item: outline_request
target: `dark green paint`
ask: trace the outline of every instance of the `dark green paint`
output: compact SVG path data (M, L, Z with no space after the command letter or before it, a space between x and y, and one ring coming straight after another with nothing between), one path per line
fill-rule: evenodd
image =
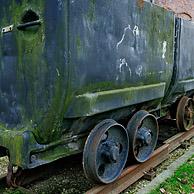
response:
M0 85L1 112L0 117L0 145L9 150L11 163L24 168L32 168L75 153L81 152L86 138L90 130L101 120L107 118L112 118L117 121L132 114L135 110L144 109L151 111L158 110L161 106L161 102L172 78L174 38L174 14L147 2L140 10L135 1L105 0L101 1L91 0L67 1L47 0L43 1L29 0L2 0L0 11L0 26L4 27L14 24L14 28L12 32L5 34L1 34L1 44L0 55L1 59L0 70L0 80L6 87ZM42 22L41 26L22 31L17 29L17 25L21 23L22 17L29 10L34 11ZM163 42L167 42L165 58L162 58ZM6 119L2 113L5 108ZM127 64L120 64L125 59ZM138 73L138 65L142 67ZM121 41L120 46L116 46Z

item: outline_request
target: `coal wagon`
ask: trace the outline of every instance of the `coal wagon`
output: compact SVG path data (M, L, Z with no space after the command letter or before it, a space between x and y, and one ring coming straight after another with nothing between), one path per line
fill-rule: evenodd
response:
M9 168L17 166L23 169L30 169L70 155L83 152L83 166L86 176L91 180L96 182L109 183L115 180L120 174L125 165L127 159L139 162L148 160L156 145L159 131L157 119L166 115L177 120L177 125L180 130L188 130L193 124L193 118L194 64L194 47L192 41L194 30L194 24L190 21L181 18L171 11L147 1L121 0L53 0L40 1L30 0L1 0L0 15L1 36L0 43L0 156L8 155L10 162Z

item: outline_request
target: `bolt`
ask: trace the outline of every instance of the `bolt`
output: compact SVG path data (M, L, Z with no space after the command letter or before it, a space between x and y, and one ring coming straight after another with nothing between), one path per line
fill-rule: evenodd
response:
M36 155L31 155L31 161L32 163L36 161L37 159Z

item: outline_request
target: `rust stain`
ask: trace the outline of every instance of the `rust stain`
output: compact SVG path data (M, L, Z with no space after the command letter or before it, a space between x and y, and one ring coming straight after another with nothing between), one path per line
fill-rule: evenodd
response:
M143 8L144 4L144 0L137 0L137 3L140 8Z
M192 0L178 0L174 1L170 0L155 0L154 3L159 5L165 8L166 9L172 10L177 16L183 18L187 20L193 20L194 22L194 1Z

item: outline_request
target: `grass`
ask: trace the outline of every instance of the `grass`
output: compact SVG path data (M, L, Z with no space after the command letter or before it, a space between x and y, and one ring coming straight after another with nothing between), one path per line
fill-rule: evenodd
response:
M166 180L166 181L160 184L156 189L152 190L149 194L194 194L194 154L190 159L175 171L174 175Z
M24 194L24 192L23 192L18 189L7 189L3 190L0 190L1 193L4 194Z
M0 183L0 194L31 194L31 192L27 190L26 189L21 187L17 188L6 188L5 185L1 185Z

